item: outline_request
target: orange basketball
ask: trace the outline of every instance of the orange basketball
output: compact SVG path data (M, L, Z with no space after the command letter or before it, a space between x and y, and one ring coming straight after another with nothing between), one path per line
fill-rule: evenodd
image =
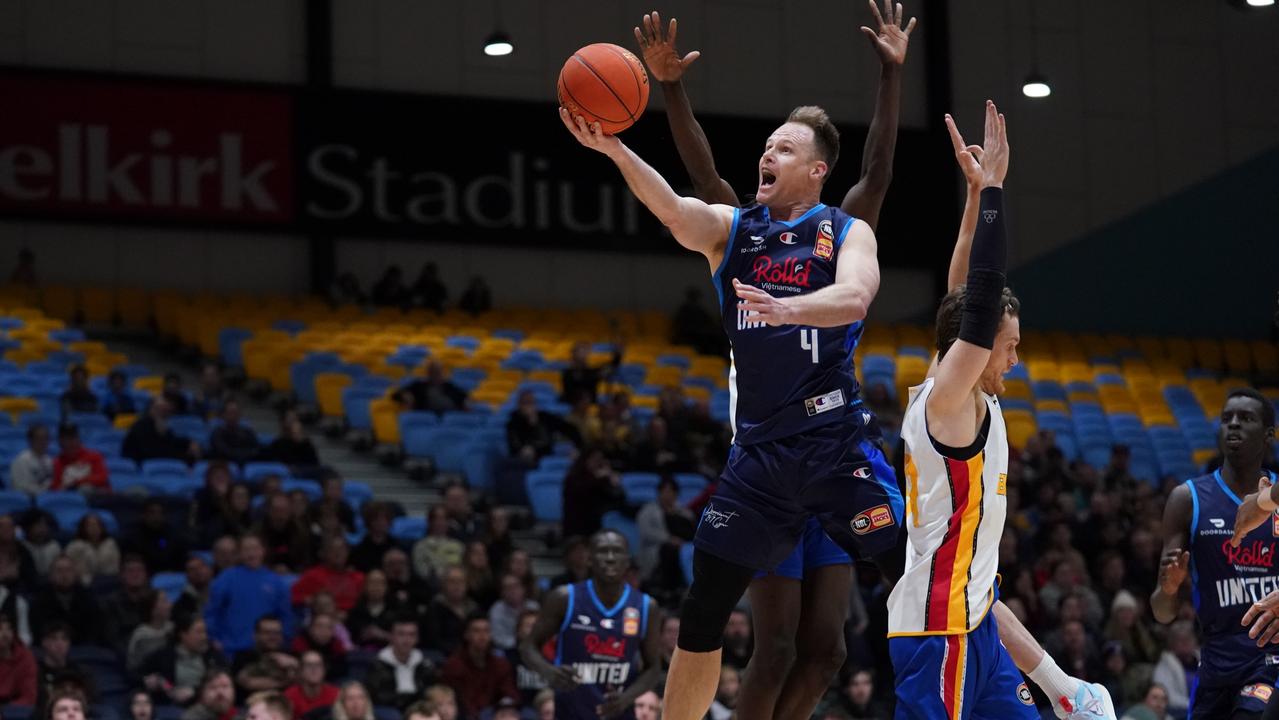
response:
M615 134L631 126L645 110L649 94L648 76L640 60L625 48L609 43L596 43L582 48L569 58L561 70L557 85L559 103L573 115L581 115L587 123L599 122L604 134Z

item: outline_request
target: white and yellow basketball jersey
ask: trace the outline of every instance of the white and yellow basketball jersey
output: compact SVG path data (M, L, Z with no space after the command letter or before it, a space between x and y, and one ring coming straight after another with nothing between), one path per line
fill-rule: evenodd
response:
M910 390L910 401L901 427L905 446L907 552L905 572L889 596L889 636L964 634L976 629L993 603L1000 539L1005 525L1008 454L1007 430L996 397L982 393L988 409L981 434L969 449L948 449L934 442L927 429L926 403L935 381L931 378Z

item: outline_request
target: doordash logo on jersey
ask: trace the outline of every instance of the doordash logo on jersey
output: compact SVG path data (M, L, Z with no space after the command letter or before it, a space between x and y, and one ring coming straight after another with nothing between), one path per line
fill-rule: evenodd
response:
M773 261L769 256L761 256L755 260L752 267L753 281L757 286L766 283L803 288L809 287L810 267L805 263L794 258L788 258L779 263Z

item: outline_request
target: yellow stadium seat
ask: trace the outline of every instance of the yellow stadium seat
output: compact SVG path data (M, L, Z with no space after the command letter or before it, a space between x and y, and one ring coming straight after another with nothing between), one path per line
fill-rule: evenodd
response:
M75 319L77 311L76 292L71 288L63 286L46 286L41 292L42 307L48 316L70 321Z
M116 312L114 291L107 288L82 288L79 292L79 307L86 323L104 325L113 323Z
M163 391L164 377L157 375L145 376L135 378L133 384L133 390L148 392L158 396Z
M117 291L116 298L116 307L121 323L124 327L135 329L141 329L149 327L151 317L150 299L146 291L135 288L124 288Z
M1194 450L1192 454L1192 460L1196 466L1203 466L1218 455L1218 449L1204 449Z
M400 408L397 402L388 398L382 398L370 402L370 411L375 439L380 443L399 444L401 440L398 419Z
M129 430L139 417L135 414L123 414L117 414L112 423L113 428L123 430Z
M317 373L314 378L315 391L320 412L325 417L345 417L345 411L342 394L345 388L352 384L352 380L349 375L341 373Z
M1279 372L1279 350L1273 342L1255 341L1249 344L1254 365L1258 371L1272 375Z
M1219 371L1224 369L1224 355L1222 345L1218 340L1202 338L1192 342L1196 359L1200 368Z
M39 405L36 399L20 397L0 397L0 412L4 412L10 414L15 425L18 421L19 417L22 413L34 412L39 409Z
M1247 343L1237 340L1226 340L1222 345L1225 366L1229 372L1247 374L1252 371L1252 354Z

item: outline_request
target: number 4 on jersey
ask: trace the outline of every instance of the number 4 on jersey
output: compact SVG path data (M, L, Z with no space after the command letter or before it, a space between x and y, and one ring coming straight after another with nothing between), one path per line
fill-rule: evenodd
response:
M819 353L818 330L815 328L801 328L800 333L801 349L811 351L811 360L813 364L819 364Z

